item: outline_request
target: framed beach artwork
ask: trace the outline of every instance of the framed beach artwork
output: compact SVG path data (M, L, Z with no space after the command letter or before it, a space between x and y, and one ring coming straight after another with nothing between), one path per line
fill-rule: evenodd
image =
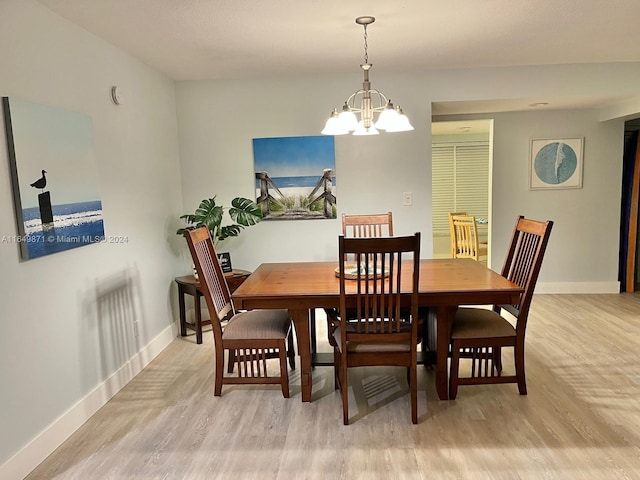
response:
M571 138L532 139L530 147L529 176L530 182L529 186L530 190L551 189L563 189L582 188L583 152L584 137Z
M2 98L18 235L3 239L6 244L10 239L19 244L22 259L27 260L103 241L105 237L94 147L92 120L88 115L39 104L13 97Z
M333 219L337 218L335 172L335 157L334 136L315 136L262 138L253 139L253 148L256 185L256 202L261 208L264 220L292 220Z

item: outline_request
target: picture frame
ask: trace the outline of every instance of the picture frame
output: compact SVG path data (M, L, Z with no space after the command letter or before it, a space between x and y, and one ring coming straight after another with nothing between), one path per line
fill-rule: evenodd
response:
M222 253L218 253L219 262L222 269L223 273L229 273L233 271L231 261L230 253L228 252L224 252Z
M13 199L17 228L17 236L6 236L5 240L17 243L19 247L21 262L91 244L105 242L101 195L94 144L93 123L89 115L14 97L2 97L2 104L12 185ZM128 242L128 237L118 236L117 242Z
M262 138L253 138L254 169L255 173L256 203L262 211L262 220L316 220L337 218L335 147L334 137L325 135L311 136Z
M583 155L584 137L572 137L570 138L537 138L531 139L530 146L529 171L529 190L570 189L577 189L582 188L583 165Z

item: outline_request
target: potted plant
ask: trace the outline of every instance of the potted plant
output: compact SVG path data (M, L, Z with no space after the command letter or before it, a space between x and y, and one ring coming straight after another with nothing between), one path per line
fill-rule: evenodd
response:
M262 221L262 213L260 208L254 201L241 197L234 198L231 203L231 207L227 209L229 216L234 223L226 225L222 225L225 207L216 204L215 200L216 196L202 201L194 213L182 215L180 218L185 220L189 226L177 230L177 235L183 235L185 231L205 226L209 229L212 238L215 244L227 238L237 236L245 227L254 225ZM232 272L230 254L225 252L218 254L224 272ZM197 278L194 266L193 275Z
M261 210L254 201L241 197L237 197L232 200L228 213L230 217L235 223L228 225L222 225L225 207L216 204L215 200L216 196L203 200L193 214L186 214L179 217L187 221L188 226L177 230L176 234L183 235L185 230L189 230L205 226L210 230L212 238L216 244L220 241L230 237L238 236L245 227L254 225L258 223L262 220L262 214Z

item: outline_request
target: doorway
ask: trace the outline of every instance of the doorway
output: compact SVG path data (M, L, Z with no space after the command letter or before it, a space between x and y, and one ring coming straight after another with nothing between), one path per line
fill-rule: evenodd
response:
M481 243L488 243L488 253L487 262L490 266L490 237L491 187L493 119L478 119L480 120L436 121L432 122L432 218L433 258L450 258L450 234L448 213L464 211L469 215L475 216L478 221L478 235Z
M640 235L638 235L638 227L640 220L639 213L640 189L640 119L625 122L621 208L620 232L619 269L620 292L633 292L639 290L640 280L639 260L640 256Z

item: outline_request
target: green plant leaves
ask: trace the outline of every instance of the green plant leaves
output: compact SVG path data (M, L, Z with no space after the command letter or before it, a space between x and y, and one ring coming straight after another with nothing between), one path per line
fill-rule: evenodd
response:
M216 232L222 222L223 214L223 207L215 204L215 196L212 198L203 200L195 212L194 219L197 226L207 226L212 233L212 236L216 237Z
M243 226L235 224L223 226L219 229L217 238L219 240L223 240L229 237L238 236L240 232L243 228Z
M246 226L251 226L259 223L262 219L262 213L260 208L254 201L241 197L237 197L232 200L232 207L229 208L229 215L236 224L222 226L224 207L215 204L215 197L203 200L193 214L187 214L180 216L190 225L184 228L177 230L176 234L183 235L184 231L205 226L209 229L215 242L231 237L238 236L242 229Z
M254 202L248 199L240 197L237 197L232 200L232 206L229 210L229 214L233 220L241 225L246 226L254 225L260 222L262 218L262 212L259 206Z

